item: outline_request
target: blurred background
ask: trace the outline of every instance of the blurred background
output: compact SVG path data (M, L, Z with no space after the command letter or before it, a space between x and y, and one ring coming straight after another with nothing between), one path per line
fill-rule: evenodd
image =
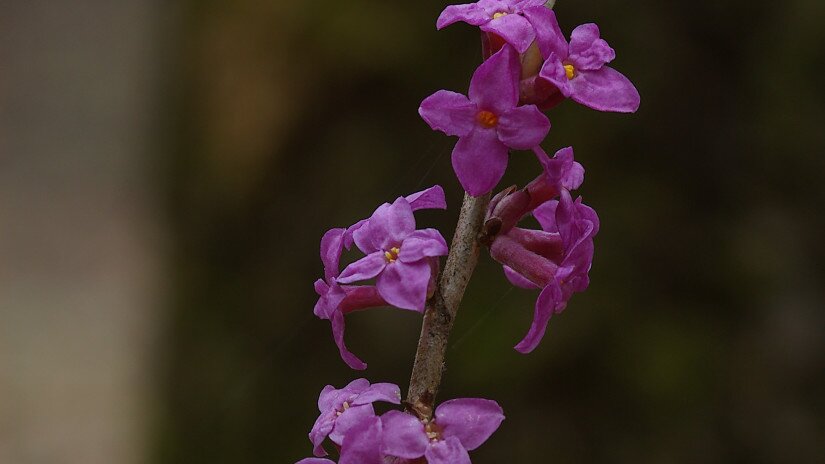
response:
M370 367L365 373L350 371L338 356L327 322L314 318L312 282L322 274L317 248L323 231L367 216L381 203L437 183L445 186L450 210L419 213L417 223L451 236L462 194L449 164L454 140L429 129L416 113L420 100L441 87L463 92L481 57L477 31L461 23L437 33L434 21L446 2L219 0L202 1L0 0L0 463L292 463L312 452L306 435L317 416L316 397L326 383L339 387L358 377L407 385L422 318L408 312L380 308L347 317L347 343ZM473 453L473 462L668 463L825 463L825 156L825 27L825 3L816 0L660 2L655 0L582 2L559 0L556 8L563 30L594 20L619 55L613 65L632 79L643 97L637 115L601 114L568 102L552 110L548 152L572 144L588 175L580 192L602 219L589 291L574 297L564 314L552 320L543 344L528 357L511 350L529 327L536 293L510 288L496 264L483 255L456 321L440 398L485 396L501 403L508 418L489 442ZM532 180L539 167L530 153L514 153L503 186Z

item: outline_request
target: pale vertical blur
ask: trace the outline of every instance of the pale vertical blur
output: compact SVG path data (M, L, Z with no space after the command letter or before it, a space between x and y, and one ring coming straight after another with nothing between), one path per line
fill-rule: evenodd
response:
M145 155L150 151L149 132L154 63L152 11L149 0L93 0L68 2L11 0L0 2L0 463L128 464L145 461L150 344L156 311L157 219L151 215L150 178Z

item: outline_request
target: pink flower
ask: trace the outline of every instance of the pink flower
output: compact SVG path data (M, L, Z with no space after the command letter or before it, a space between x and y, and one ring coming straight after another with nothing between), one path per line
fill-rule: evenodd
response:
M384 431L382 451L385 455L408 459L415 459L424 456L429 464L470 464L469 451L476 449L494 433L504 419L503 411L495 401L477 398L452 399L436 407L433 419L425 423L413 416L399 411L391 411L381 416Z
M539 74L541 78L551 83L560 90L564 96L593 109L614 112L635 112L640 106L640 96L634 85L623 75L606 64L612 61L616 55L614 50L601 38L598 26L592 23L579 26L573 30L569 45L560 29L554 12L550 11L549 20L538 36L537 44L546 60Z
M318 402L318 407L321 413L309 434L310 439L314 446L314 455L323 456L327 454L322 445L325 438L329 437L331 441L339 445L343 443L347 434L364 419L376 416L371 403L378 401L383 401L395 404L400 404L400 390L397 385L386 383L371 384L364 378L353 381L340 390L328 384L321 392Z
M509 149L526 150L538 146L550 130L550 121L534 105L518 106L520 66L518 56L510 47L506 46L479 66L471 80L468 97L458 93L442 90L426 98L421 104L418 114L434 129L459 138L452 154L452 165L464 190L471 195L478 196L488 193L499 181L505 172L508 161Z

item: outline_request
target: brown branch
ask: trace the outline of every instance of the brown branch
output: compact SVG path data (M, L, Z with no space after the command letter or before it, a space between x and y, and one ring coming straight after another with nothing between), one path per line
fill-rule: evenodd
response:
M475 197L465 194L461 210L450 250L436 291L428 301L423 320L422 328L414 363L406 403L409 410L424 419L430 419L444 369L447 343L459 305L478 260L479 244L477 239L482 227L484 215L490 200L490 194L479 197Z

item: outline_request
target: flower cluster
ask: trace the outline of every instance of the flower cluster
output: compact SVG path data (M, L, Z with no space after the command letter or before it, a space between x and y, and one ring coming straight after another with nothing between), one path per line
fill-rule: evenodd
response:
M339 464L384 464L389 458L399 464L424 457L429 464L470 464L469 452L477 448L493 434L504 419L503 411L495 401L477 398L464 398L447 401L437 407L432 418L421 418L394 409L380 416L376 416L372 403L381 401L396 404L400 404L400 390L398 386L386 383L371 384L365 379L356 379L340 390L328 385L322 390L318 402L320 414L309 434L316 458L303 459L297 464L326 464L334 462L320 457L328 455L322 444L327 438L340 452Z
M552 126L545 112L566 99L600 111L635 112L641 103L637 90L626 77L607 65L617 57L594 23L575 27L567 41L552 10L553 0L480 0L476 3L447 6L436 21L439 29L461 21L481 29L484 60L472 75L467 95L441 89L423 100L418 113L431 128L459 138L452 152L452 166L469 202L475 197L491 198L480 231L477 226L465 236L489 248L490 256L502 265L505 277L516 287L538 290L532 325L514 349L529 354L540 344L551 316L564 310L573 294L587 289L599 222L596 212L572 194L584 181L584 167L574 159L572 146L559 150L551 159L541 146ZM345 363L353 369L365 369L367 365L347 349L344 340L346 314L384 305L424 313L429 301L428 315L438 311L437 303L448 298L432 298L437 290L446 288L439 280L440 258L449 252L444 236L435 229L417 229L414 212L423 209L447 209L443 188L436 186L380 205L371 216L348 227L331 229L322 236L320 251L325 276L314 283L318 299L314 314L331 322L333 338ZM492 435L504 419L501 407L494 401L476 398L452 399L434 408L435 391L428 391L429 399L408 398L407 412L395 410L376 416L373 402L401 403L400 389L396 385L357 379L340 390L328 385L321 393L318 404L321 413L309 434L316 457L302 460L299 464L330 464L324 442L331 442L339 452L338 464L372 464L391 463L470 464L469 454ZM540 174L523 188L510 187L493 195L492 191L503 177L512 150L533 151L541 168ZM342 253L354 247L364 255L341 268ZM523 218L534 216L541 229L519 227ZM448 281L456 261L452 250L443 281ZM483 208L478 208L474 224L479 224ZM433 357L436 366L442 367L443 359ZM438 336L445 342L449 331Z

